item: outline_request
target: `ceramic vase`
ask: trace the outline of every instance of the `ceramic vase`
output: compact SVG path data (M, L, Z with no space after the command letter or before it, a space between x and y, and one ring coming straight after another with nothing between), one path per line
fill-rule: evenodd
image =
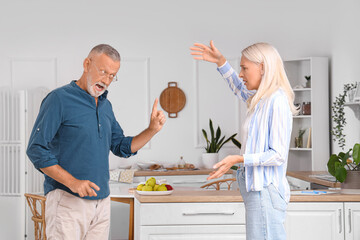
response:
M213 169L213 165L214 165L218 162L219 158L219 157L218 153L203 153L202 155L202 159L203 167L207 169Z
M360 194L360 171L347 171L347 175L346 179L341 185L341 192L345 194Z

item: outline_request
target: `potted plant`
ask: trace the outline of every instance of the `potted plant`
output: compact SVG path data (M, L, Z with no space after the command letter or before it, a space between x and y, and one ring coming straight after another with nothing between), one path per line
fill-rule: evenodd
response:
M342 192L347 193L360 193L360 144L356 143L353 148L349 150L345 153L341 152L338 154L332 154L330 157L327 165L329 173L335 177L337 181L341 182ZM352 156L352 160L349 159L350 156Z
M212 168L212 167L218 160L218 154L219 150L223 147L225 143L229 142L231 140L235 146L236 145L240 150L241 148L241 143L235 139L236 133L231 136L225 140L225 135L221 137L221 130L219 126L218 127L215 134L214 130L213 125L211 118L209 120L210 135L209 138L207 133L203 128L202 131L203 135L206 141L206 148L205 146L206 153L203 153L202 158L204 167L208 168Z
M344 128L346 125L346 121L344 109L344 105L346 102L345 98L350 90L352 90L356 88L356 84L352 83L350 84L344 84L344 89L342 94L338 94L340 95L334 99L336 100L334 101L332 106L331 106L333 114L332 113L332 118L335 124L331 132L333 136L333 140L338 142L339 148L340 146L343 150L344 149L345 143L345 135L343 132Z
M303 136L306 130L307 129L300 129L298 135L298 137L295 137L295 148L302 148L303 146Z

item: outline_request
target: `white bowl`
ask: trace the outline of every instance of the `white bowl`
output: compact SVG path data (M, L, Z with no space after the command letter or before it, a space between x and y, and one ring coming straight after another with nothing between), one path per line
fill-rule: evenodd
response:
M150 168L149 167L155 164L158 164L154 162L138 162L136 163L141 169L145 170Z

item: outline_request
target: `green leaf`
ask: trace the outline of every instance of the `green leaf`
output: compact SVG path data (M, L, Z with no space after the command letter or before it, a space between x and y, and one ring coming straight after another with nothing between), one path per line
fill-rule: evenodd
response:
M328 171L331 175L335 176L335 164L336 162L340 163L340 162L337 155L336 154L332 154L329 159L328 164L327 162Z
M203 128L202 130L205 140L206 138L206 141L209 141L207 137L207 134L205 130Z
M341 166L335 167L336 169L335 176L338 181L342 183L343 182L344 182L347 176L347 172L345 168ZM337 165L336 163L335 166Z
M234 138L231 139L234 145L236 145L240 150L241 148L241 143Z
M218 141L221 135L221 132L220 127L218 127L216 133L216 137L215 142L218 143Z
M353 152L352 155L354 163L356 163L357 166L360 162L360 144L358 143L356 143L353 148Z
M222 146L221 145L225 138L225 136L223 136L218 143L218 146Z
M233 166L229 169L236 170L238 169L238 166L234 166L236 165Z
M214 142L214 131L213 124L211 119L209 119L209 123L211 135L211 142Z

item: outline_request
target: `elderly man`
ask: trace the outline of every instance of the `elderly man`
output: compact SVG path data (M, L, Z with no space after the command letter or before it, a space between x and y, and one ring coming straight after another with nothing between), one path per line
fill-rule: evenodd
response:
M93 48L83 63L84 70L80 79L50 92L42 102L39 114L30 137L27 154L36 168L45 174L44 191L47 198L45 215L46 223L46 232L48 239L108 239L110 220L109 161L109 150L118 156L127 158L137 153L155 134L161 130L166 120L163 112L157 110L158 99L154 100L149 127L135 137L126 137L114 116L111 103L107 99L107 89L110 83L117 80L117 73L120 67L120 55L115 49L108 45L102 44Z

